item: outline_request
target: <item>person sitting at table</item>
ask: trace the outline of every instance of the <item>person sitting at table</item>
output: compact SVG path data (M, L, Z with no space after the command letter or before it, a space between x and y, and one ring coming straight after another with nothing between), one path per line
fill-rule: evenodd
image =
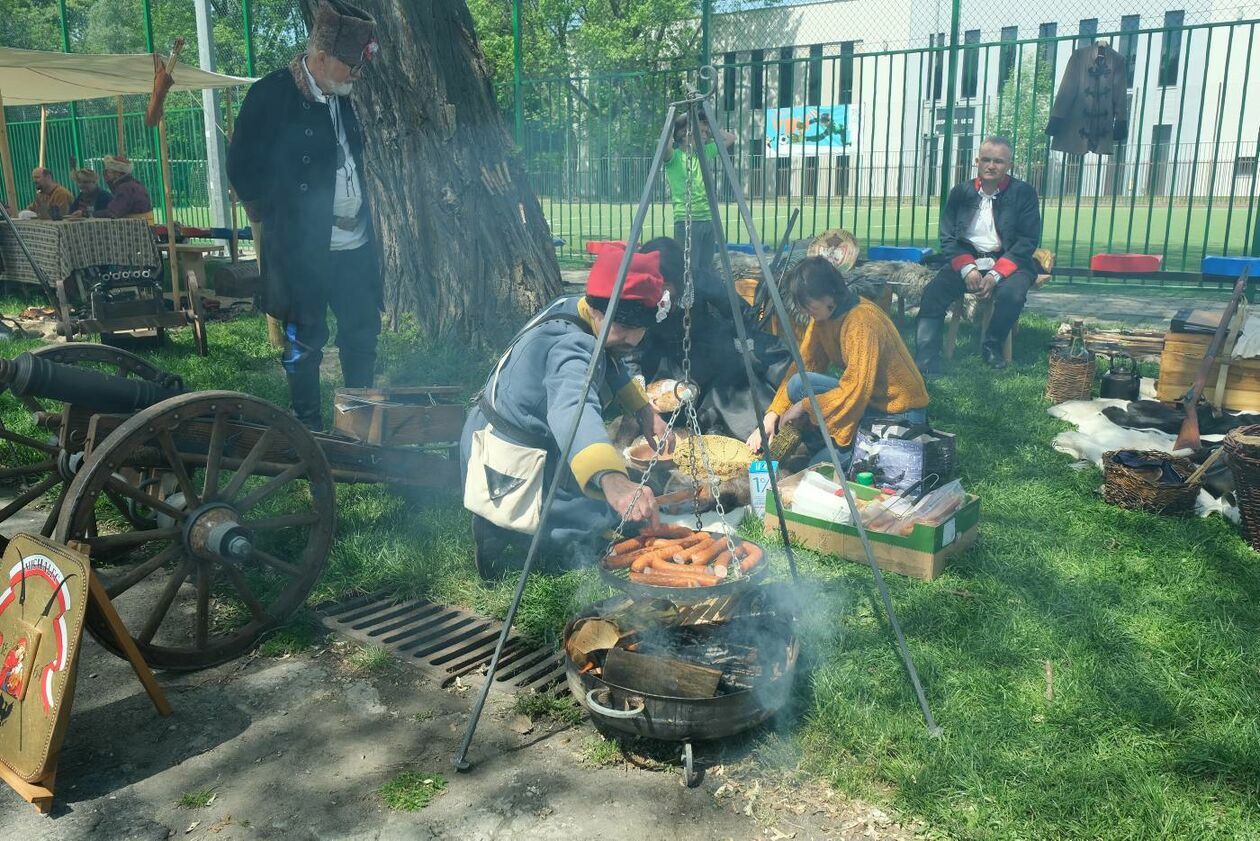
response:
M35 214L35 219L59 221L68 211L73 199L69 191L54 180L52 171L44 167L37 167L32 170L32 178L36 191L34 199L26 209Z
M926 423L929 398L924 381L895 326L879 306L850 289L837 269L824 257L808 257L795 268L788 284L798 305L812 317L800 346L806 372L792 372L782 383L762 422L771 441L783 425L804 428L802 439L809 443L811 465L829 460L821 431L815 429L805 384L808 377L824 416L826 429L838 448L842 468L847 471L858 427L882 421L901 421L913 424ZM746 444L756 452L762 447L759 429L750 435ZM834 365L843 369L838 379L825 373Z
M98 173L94 169L87 168L74 171L73 176L79 191L70 207L70 211L67 217L72 219L89 218L107 209L113 197L109 191L100 188Z
M143 185L133 177L134 164L123 155L115 156L106 155L103 159L105 171L105 179L113 194L112 199L104 210L95 212L97 217L112 218L139 218L153 223L152 203L149 194Z

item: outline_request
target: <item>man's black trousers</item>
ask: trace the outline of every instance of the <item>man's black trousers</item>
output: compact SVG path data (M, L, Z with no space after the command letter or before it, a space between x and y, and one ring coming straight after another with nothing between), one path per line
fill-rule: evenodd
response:
M983 340L989 347L1000 347L1007 335L1017 322L1035 278L1032 273L1021 269L999 282L993 291L994 307L988 330ZM958 271L949 266L944 266L926 287L922 296L918 319L943 321L951 305L965 294L965 283Z
M349 251L330 251L323 271L303 288L293 293L304 297L302 311L321 314L311 321L289 322L284 325L285 342L282 360L290 388L291 404L295 415L310 427L322 426L319 377L324 348L329 338L326 310L330 307L337 323L336 338L345 385L354 388L367 388L373 385L377 343L381 321L376 292L379 284L379 266L373 244Z

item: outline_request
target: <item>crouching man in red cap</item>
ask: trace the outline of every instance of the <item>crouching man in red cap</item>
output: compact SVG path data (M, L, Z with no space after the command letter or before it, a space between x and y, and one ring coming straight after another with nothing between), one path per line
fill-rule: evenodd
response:
M646 486L638 496L619 452L610 442L603 414L615 399L625 413L635 415L645 436L663 435L667 428L619 360L619 356L636 347L666 309L658 253L635 254L590 389L583 389L624 251L609 250L599 256L589 275L585 295L558 299L529 321L517 334L493 370L465 424L461 444L465 507L472 512L477 567L482 577L495 578L523 564L530 536L543 528L546 559L571 564L595 560L606 531L618 524L624 514L629 521L656 523L659 515L654 495ZM541 522L542 501L557 469L564 473L547 521ZM578 433L566 464L559 457L576 418Z

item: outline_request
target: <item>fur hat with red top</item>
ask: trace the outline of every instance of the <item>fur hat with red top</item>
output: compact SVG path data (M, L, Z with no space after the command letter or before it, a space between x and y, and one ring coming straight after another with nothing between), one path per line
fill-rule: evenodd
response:
M657 312L663 302L664 282L660 267L660 256L658 252L633 254L617 308L613 316L613 322L634 327L648 327L658 321ZM606 248L597 257L588 277L585 296L588 305L602 312L607 312L619 269L625 253L622 249Z
M366 12L342 0L322 0L316 10L311 39L314 47L352 67L356 67L373 60L379 49L375 36L376 20Z

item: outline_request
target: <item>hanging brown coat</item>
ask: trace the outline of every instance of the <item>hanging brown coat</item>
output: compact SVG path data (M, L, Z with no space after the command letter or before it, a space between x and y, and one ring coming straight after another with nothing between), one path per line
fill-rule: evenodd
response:
M1052 137L1051 149L1077 156L1092 152L1102 155L1112 155L1115 143L1126 140L1128 127L1127 68L1125 57L1106 44L1095 44L1076 50L1070 57L1051 111L1046 133Z

